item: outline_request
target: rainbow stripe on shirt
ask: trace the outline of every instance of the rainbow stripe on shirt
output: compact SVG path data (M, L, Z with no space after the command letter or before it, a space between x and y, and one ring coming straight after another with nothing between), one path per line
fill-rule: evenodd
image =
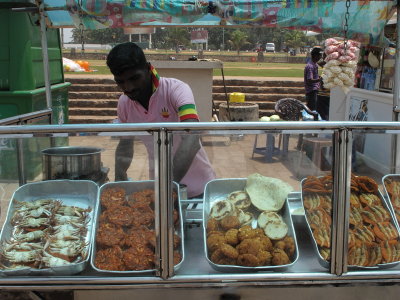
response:
M152 92L154 93L157 89L159 85L160 77L158 74L158 73L154 67L150 64L150 68L152 80Z
M189 119L194 119L199 120L195 104L185 104L187 105L183 105L178 108L178 114L180 121L183 121Z

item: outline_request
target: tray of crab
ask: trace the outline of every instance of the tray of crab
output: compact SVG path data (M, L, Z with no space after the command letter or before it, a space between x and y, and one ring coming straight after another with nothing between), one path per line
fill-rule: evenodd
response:
M396 219L398 225L400 221L400 174L387 174L389 175L385 175L382 179L384 190L388 199L389 199L388 204L392 212Z
M93 237L92 245L91 267L98 272L119 275L150 275L155 273L156 260L156 238L154 224L155 216L154 205L155 197L153 180L146 181L126 181L107 183L100 187L99 200L100 204L95 223L95 233ZM173 183L173 194L175 206L173 213L174 223L174 267L175 271L179 269L183 262L184 258L183 228L182 215L179 197L179 184Z
M206 184L204 196L203 219L204 248L206 259L212 268L221 272L247 272L270 271L283 271L294 265L299 257L298 246L291 216L289 204L287 200L281 210L277 212L262 212L252 205L249 197L245 190L247 178L228 178L226 179L215 179ZM279 237L273 237L267 234L263 223L269 218L278 225ZM212 217L214 209L225 213L217 217ZM240 199L240 203L236 200Z
M399 232L395 221L391 213L387 203L377 188L374 193L365 193L358 191L351 190L349 223L348 254L348 264L350 269L380 269L393 267L399 263L400 259L400 245ZM307 182L307 179L303 179L301 183L302 191L302 202L305 212L307 225L311 235L314 248L320 263L323 267L329 268L330 254L331 228L332 221L331 216L332 205L331 204L331 192L314 187L316 183Z
M54 180L32 183L21 186L14 193L9 205L5 222L3 226L0 238L1 242L0 249L0 274L11 276L18 275L28 276L33 275L71 275L83 271L89 262L90 244L93 225L93 216L97 206L98 187L93 181Z

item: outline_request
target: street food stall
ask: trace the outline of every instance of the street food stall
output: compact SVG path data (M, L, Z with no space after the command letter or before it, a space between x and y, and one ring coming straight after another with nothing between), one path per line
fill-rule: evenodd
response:
M0 288L7 290L73 290L76 299L141 298L165 297L179 299L188 296L197 299L208 297L227 299L252 298L267 294L278 299L302 295L329 297L328 292L348 300L356 293L360 296L397 295L400 278L399 175L393 171L393 160L384 160L379 170L359 160L354 160L353 141L356 137L381 137L380 142L393 152L391 141L400 134L400 125L393 122L289 122L163 123L131 124L0 126L2 169L7 158L2 156L7 145L46 139L68 138L68 147L42 147L33 153L34 158L42 159L43 173L21 184L17 182L30 158L18 156L14 159L20 167L15 173L14 180L0 181L1 215ZM323 17L333 11L328 23L333 25L339 7L346 12L345 2L319 3L317 9L299 9L309 19L295 18L297 6L280 10L281 6L271 7L269 1L254 1L254 5L244 1L230 2L200 2L172 1L163 7L153 1L131 2L127 14L120 20L123 4L116 1L67 1L68 6L57 6L57 0L38 7L52 21L51 14L66 13L79 26L87 28L109 25L130 26L155 22L190 22L202 16L206 12L220 15L222 25L279 25L283 27L304 26L304 22L324 31ZM194 135L198 137L236 135L243 137L229 144L211 144L203 147L218 178L205 184L203 197L188 199L184 187L172 181L174 138ZM135 158L128 172L129 181L113 181L115 152L119 138L146 138L153 143L154 157L148 155L142 144L134 142ZM267 162L252 155L255 135L266 133L287 135L287 151ZM360 22L378 9L389 15L394 4L390 1L370 1L363 10L351 7L354 19ZM375 30L386 23L384 18L371 25L374 30L367 33L349 28L348 37L377 41L380 33ZM311 146L320 137L331 140L331 145L315 154ZM154 179L149 176L149 163L154 165ZM319 155L320 165L313 164L313 155ZM303 145L297 148L299 137L304 135ZM329 30L340 32L340 26ZM93 179L100 174L101 180Z

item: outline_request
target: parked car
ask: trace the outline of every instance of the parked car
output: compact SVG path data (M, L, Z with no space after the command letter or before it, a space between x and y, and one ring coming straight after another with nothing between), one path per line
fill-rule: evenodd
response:
M275 53L275 44L273 43L266 43L265 50L267 52L271 52Z

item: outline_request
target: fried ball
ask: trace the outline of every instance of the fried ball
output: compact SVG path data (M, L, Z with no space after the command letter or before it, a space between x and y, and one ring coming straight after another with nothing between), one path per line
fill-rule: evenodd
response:
M256 256L258 252L264 249L263 245L259 239L244 239L237 247L237 251L238 249L239 254L252 254L255 256Z
M237 263L236 264L236 259L230 259L226 257L221 258L220 260L218 260L217 264L224 265L236 265Z
M268 251L259 251L257 255L257 257L259 261L261 266L267 266L271 265L272 258L272 254Z
M212 253L210 257L210 260L213 262L218 264L219 261L223 258L224 258L224 256L221 249L219 248L212 252Z
M286 245L284 241L285 240L279 240L274 243L274 247L277 248L284 250L285 250Z
M257 237L266 237L264 230L261 228L258 228L254 229L254 230Z
M226 243L226 241L224 235L217 235L215 234L208 237L206 242L207 244L207 246L210 252L214 252L216 249L220 247L220 245Z
M296 247L295 244L293 237L286 236L283 240L285 243L285 250L289 257L292 257L294 255Z
M235 246L239 243L238 234L238 230L236 229L229 229L225 234L225 238L227 243L233 246Z
M207 223L207 233L210 232L215 231L219 231L219 221L214 218L210 218Z
M247 225L245 226L244 226L239 229L238 236L239 240L242 241L246 239L249 239L254 238L257 236L257 232L253 229L252 228L251 226Z
M272 242L269 237L268 237L264 234L263 236L256 238L259 239L262 244L264 248L264 250L268 251L272 251L273 250L273 246Z
M255 267L260 265L259 259L254 255L252 254L241 254L240 256L239 254L237 261L238 265L242 266Z
M208 237L215 234L216 235L224 236L226 234L222 231L209 231L211 232L207 232L207 237Z
M220 222L222 229L227 230L234 228L239 228L240 224L240 222L237 216L227 216L223 218L222 218Z
M182 259L182 256L179 251L175 250L173 254L173 257L174 265L176 265L180 263Z
M228 258L235 259L237 258L239 254L237 249L228 244L222 244L219 249L221 249L222 252L224 256Z
M272 265L285 265L290 263L290 260L284 250L277 248L275 248L272 253Z

